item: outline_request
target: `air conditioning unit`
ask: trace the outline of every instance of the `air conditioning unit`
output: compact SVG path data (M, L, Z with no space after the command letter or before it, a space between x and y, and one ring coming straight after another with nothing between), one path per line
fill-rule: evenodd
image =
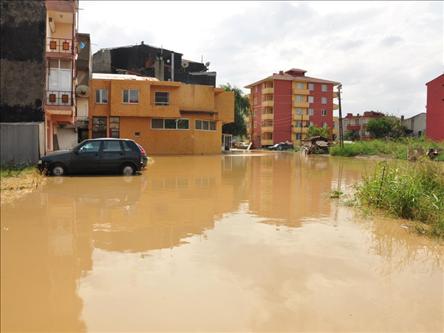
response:
M88 97L89 87L85 85L78 85L76 88L76 96L81 97Z

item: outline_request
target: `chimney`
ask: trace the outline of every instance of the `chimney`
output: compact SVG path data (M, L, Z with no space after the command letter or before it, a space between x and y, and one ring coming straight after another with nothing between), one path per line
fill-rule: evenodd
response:
M404 115L401 115L401 123L404 119Z
M279 75L283 75L284 73L281 69L279 72Z

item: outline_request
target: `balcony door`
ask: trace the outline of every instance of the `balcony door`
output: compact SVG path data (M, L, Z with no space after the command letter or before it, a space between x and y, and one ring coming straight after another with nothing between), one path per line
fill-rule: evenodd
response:
M72 64L70 60L52 59L49 62L48 74L47 87L47 93L48 99L47 104L66 105L71 105L72 93Z

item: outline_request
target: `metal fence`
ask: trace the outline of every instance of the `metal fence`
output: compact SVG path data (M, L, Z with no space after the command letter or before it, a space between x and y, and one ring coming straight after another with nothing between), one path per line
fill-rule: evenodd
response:
M14 167L35 164L44 153L44 122L36 123L0 123L0 164L2 167L9 166Z

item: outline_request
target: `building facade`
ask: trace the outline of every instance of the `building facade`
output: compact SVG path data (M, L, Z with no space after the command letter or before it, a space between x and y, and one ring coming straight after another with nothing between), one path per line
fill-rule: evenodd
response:
M209 154L220 153L222 142L222 124L234 122L234 94L221 89L203 85L195 85L166 81L160 81L154 78L120 74L105 74L93 73L91 82L89 100L89 134L90 138L105 137L118 137L132 139L141 144L149 155L174 154Z
M380 118L385 116L383 113L374 111L365 111L362 115L358 114L354 116L352 113L348 113L343 119L343 127L344 135L348 132L356 132L359 136L360 139L370 139L370 134L367 130L367 126L368 122L372 119Z
M209 63L204 64L200 62L187 60L183 58L183 54L169 50L148 45L143 42L138 45L102 49L93 54L93 73L130 74L157 78L158 80L163 81L184 82L182 83L216 86L216 72L208 71Z
M427 95L426 118L426 133L427 137L433 140L438 141L444 141L444 74L442 74L426 84L427 88Z
M403 116L401 116L401 123L408 131L411 136L419 137L425 134L426 128L426 113L420 113L416 115L406 119L405 120Z
M250 136L254 147L267 146L284 141L299 143L306 137L309 126L333 128L333 110L338 108L333 99L337 97L334 87L340 83L338 82L305 76L306 70L292 69L285 72L281 71L245 87L250 89L251 113Z

